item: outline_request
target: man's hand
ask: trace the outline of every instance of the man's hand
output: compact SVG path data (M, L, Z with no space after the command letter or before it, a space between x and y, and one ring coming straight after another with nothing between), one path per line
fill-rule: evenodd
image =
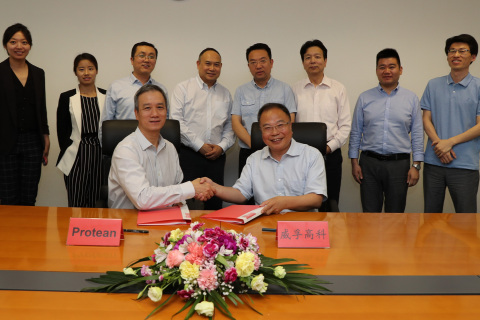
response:
M220 146L213 144L207 144L211 149L210 151L205 154L205 157L210 160L215 160L223 154L223 150Z
M262 214L268 215L273 214L278 214L283 210L287 208L289 203L288 197L282 196L278 196L267 200L259 205L263 207L262 212Z
M207 144L204 143L203 146L197 151L200 152L202 155L206 156L206 154L212 151L212 149L211 145Z
M192 181L195 191L195 198L201 201L205 201L208 200L215 195L215 189L208 183L204 180L206 178L198 178Z
M327 145L326 150L326 154L331 154L332 152L331 148Z
M453 150L449 150L451 151L440 157L440 161L445 164L447 164L451 162L455 159L456 159L456 155L454 151Z
M359 164L358 163L358 159L351 159L352 170L352 174L356 182L360 184L362 183L361 180L363 179L363 175L362 170Z
M440 158L445 155L451 151L454 144L451 140L452 139L447 139L445 140L438 140L434 142L432 142L432 146L436 155L436 156Z
M407 180L408 186L409 187L411 187L416 185L419 179L419 171L415 168L413 167L412 166L408 172Z

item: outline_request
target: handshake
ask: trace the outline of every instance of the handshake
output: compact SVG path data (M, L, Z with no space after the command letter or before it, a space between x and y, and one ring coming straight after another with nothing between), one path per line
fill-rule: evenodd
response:
M213 197L217 192L216 186L218 186L217 184L213 182L210 178L204 177L200 178L198 178L192 181L193 186L195 190L195 199L197 199L201 201L206 201Z

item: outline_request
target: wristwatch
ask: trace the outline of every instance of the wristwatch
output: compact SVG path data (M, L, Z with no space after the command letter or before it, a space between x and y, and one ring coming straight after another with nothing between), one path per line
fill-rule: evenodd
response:
M413 167L419 171L421 170L421 165L419 164L414 164L416 163L412 164L412 168Z

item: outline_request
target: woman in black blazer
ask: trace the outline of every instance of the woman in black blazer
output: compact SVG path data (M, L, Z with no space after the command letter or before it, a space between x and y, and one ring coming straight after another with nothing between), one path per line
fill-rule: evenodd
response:
M43 70L31 64L26 60L32 45L32 38L28 28L18 23L6 28L3 37L3 45L9 57L0 64L0 200L2 205L35 205L41 172L41 164L47 165L50 142L49 137L49 130L47 120L45 86L45 75Z
M94 207L95 203L99 196L101 181L101 147L98 136L100 114L103 108L106 91L95 86L95 79L98 72L98 65L94 55L83 53L75 57L73 70L79 81L78 88L65 92L60 95L57 113L57 133L60 149L57 167L63 172L68 196L68 207Z

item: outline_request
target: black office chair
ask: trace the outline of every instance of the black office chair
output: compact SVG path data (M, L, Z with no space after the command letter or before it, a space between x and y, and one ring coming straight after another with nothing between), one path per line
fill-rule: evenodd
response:
M317 122L302 122L298 123L292 123L293 138L298 142L306 144L318 149L324 156L326 154L327 138L327 129L326 124ZM260 150L266 146L262 138L262 134L258 122L252 123L251 138L251 149L254 151ZM334 200L327 199L318 210L321 212L339 212L338 203Z
M103 122L102 127L102 153L103 157L102 162L102 168L103 172L102 183L100 194L100 198L96 203L97 208L108 208L108 176L110 169L112 156L117 144L130 134L135 131L138 125L138 120L108 120ZM180 148L181 141L180 134L180 123L176 120L167 119L161 131L162 137L172 143L178 152Z

